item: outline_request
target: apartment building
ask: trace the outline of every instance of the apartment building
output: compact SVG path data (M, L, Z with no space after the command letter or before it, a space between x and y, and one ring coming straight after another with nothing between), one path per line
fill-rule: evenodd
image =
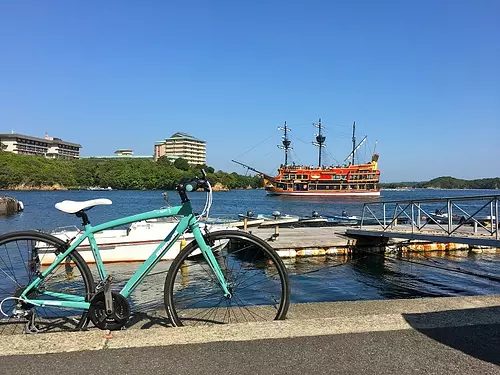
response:
M64 141L59 138L50 137L46 133L44 138L40 138L14 133L10 134L0 134L0 151L10 152L18 154L44 156L48 158L53 158L76 159L80 157L80 148L83 147L79 144Z
M174 160L177 158L182 158L186 160L191 164L196 165L201 165L206 164L206 142L185 133L178 132L163 141L155 142L154 159L155 161L162 156L166 156L170 159Z

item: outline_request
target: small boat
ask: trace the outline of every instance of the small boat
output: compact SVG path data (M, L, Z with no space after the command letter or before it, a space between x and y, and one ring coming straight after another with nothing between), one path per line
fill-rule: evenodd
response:
M214 225L222 225L228 227L236 228L241 229L239 228L244 228L246 220L246 227L256 227L263 223L265 219L251 216L239 215L238 214L238 218L220 216L222 217L211 217L202 219L202 222L207 224Z
M316 227L329 226L330 224L328 220L328 218L321 216L317 211L313 211L311 215L312 216L308 216L300 217L299 218L298 222L294 222L289 225L285 224L284 227Z
M145 261L170 231L174 228L177 223L177 218L165 218L163 219L154 219L136 222L131 224L127 229L112 229L99 232L94 235L102 258L103 262L107 263L118 262L128 262ZM173 247L165 254L162 260L172 260L187 243L191 242L194 238L193 233L186 233L181 239L177 240ZM51 232L51 234L65 241L73 238L80 234L81 230L75 226L57 228ZM40 243L37 247L39 251L42 265L49 265L54 261L56 256L52 249ZM95 263L95 261L87 238L77 249L87 263ZM213 225L204 223L200 223L200 227L203 231L205 226L212 231L230 228L226 225ZM232 229L237 230L234 226Z
M258 214L260 215L255 216L253 212L248 210L246 214L238 214L238 220L242 222L247 221L247 226L257 226L263 223L266 219L267 218L262 215ZM235 223L230 223L230 225L235 225Z
M286 225L299 222L299 216L294 215L282 214L278 211L273 211L270 215L262 214L258 214L256 218L265 220L258 227L265 227L277 225Z
M449 216L448 213L442 213L438 210L437 210L433 213L429 213L427 217L425 217L428 224L447 224L449 220ZM452 217L452 224L460 224L464 222L465 218L462 216L456 216L456 215Z
M355 216L346 216L346 217L335 215L330 215L332 216L328 216L328 221L340 225L358 225L361 221L361 217Z
M326 216L329 220L329 221L342 225L355 225L360 223L362 219L362 217L354 215L348 215L346 211L344 210L341 215L330 215Z
M269 215L265 214L259 214L256 216L249 210L246 215L241 214L237 215L242 219L247 218L249 225L257 221L259 222L259 227L279 226L284 228L291 227L311 227L326 226L328 222L328 219L320 216L315 210L311 216L301 217L296 215L282 214L278 211L275 211Z
M94 191L108 191L113 190L109 185L107 188L96 186L92 187L88 187L87 190Z
M247 224L247 227L253 226L264 227L275 225L279 225L291 223L299 221L299 216L289 215L287 214L283 215L278 211L273 211L270 215L266 214L261 214L255 215L250 210L245 214L238 214L240 221L236 223L229 223L229 225L234 226L238 225L238 226L246 220Z
M301 217L298 222L296 226L307 227L315 227L328 226L328 218L320 216L317 212L314 211L311 217Z

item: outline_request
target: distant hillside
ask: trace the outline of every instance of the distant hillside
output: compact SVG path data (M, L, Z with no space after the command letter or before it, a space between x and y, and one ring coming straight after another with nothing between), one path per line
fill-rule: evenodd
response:
M209 179L213 185L218 184L229 189L253 187L251 188L261 187L260 177L252 176L246 176L220 171L216 171L211 167L205 165L201 166L190 166L186 160L179 158L173 164L166 158L161 158L156 162L146 159L79 159L75 160L47 159L43 157L18 155L8 152L0 152L0 189L21 189L25 190L46 189L83 188L97 186L118 189L173 189L179 181L201 176L201 168L207 171Z
M492 178L469 180L458 179L450 176L442 176L426 182L409 182L387 183L382 183L379 185L383 188L400 188L404 187L415 188L429 188L452 189L500 189L500 178Z

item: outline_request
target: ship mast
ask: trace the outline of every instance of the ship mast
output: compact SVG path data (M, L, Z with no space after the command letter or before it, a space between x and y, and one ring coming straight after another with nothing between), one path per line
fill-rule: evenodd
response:
M353 122L353 133L352 137L353 147L352 151L344 160L345 163L348 159L352 157L352 160L351 165L355 165L355 153L366 140L367 138L367 136L365 136L356 146L355 127L355 122Z
M326 137L322 135L322 130L323 128L321 124L321 119L319 119L318 123L313 123L313 126L317 127L319 130L317 135L316 133L316 142L313 142L313 145L317 146L319 149L318 167L321 168L322 164L321 159L322 161L322 148L325 147L324 143L326 139Z
M288 153L292 148L291 146L290 148L291 142L288 138L288 134L291 130L287 127L286 120L283 127L278 127L278 129L284 131L284 135L282 137L282 145L277 145L278 148L285 150L285 160L284 167L288 166Z
M356 146L355 129L355 120L353 123L353 132L352 141L353 145L352 158L352 165L356 164L355 163L355 154Z

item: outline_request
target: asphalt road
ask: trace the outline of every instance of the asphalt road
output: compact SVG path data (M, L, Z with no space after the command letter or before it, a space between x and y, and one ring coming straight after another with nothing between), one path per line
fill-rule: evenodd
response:
M59 374L222 374L417 374L500 374L500 324L491 324L416 330L412 329L394 331L359 333L246 341L230 341L195 344L89 351L39 355L1 356L0 373L9 375L38 373Z

